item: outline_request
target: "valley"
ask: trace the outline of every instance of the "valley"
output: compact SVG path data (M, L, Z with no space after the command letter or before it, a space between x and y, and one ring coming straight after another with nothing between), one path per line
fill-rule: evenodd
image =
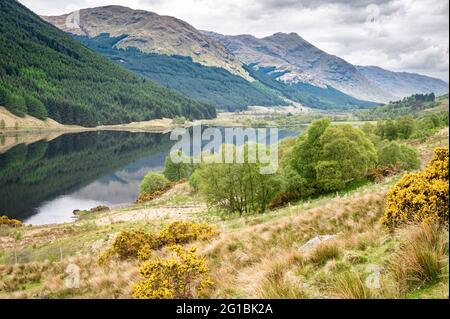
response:
M364 18L373 6L339 2L251 1L251 5L202 1L140 2L127 3L119 0L90 1L91 9L69 0L67 5L50 1L4 0L0 1L0 299L184 299L180 312L211 312L209 306L191 308L189 300L224 299L332 299L449 299L449 102L448 63L441 58L449 52L441 33L448 28L448 3L438 0L429 9L415 0L379 3L379 16Z

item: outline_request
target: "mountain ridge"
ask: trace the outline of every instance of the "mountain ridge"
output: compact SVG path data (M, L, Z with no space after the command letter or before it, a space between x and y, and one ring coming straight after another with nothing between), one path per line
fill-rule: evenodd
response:
M117 48L125 48L134 47L145 53L152 53L189 56L195 61L204 65L221 67L248 80L252 80L242 67L240 63L221 43L214 41L201 33L188 23L177 18L143 10L135 10L122 6L105 6L101 7L89 8L59 16L41 16L44 20L56 26L63 31L82 36L95 37L103 33L108 33L113 37L128 35L117 44ZM79 21L71 22L71 18L75 17L75 14L79 14Z
M222 43L234 54L246 64L252 64L257 67L276 67L276 71L285 73L278 78L282 81L295 83L303 81L310 84L322 86L327 84L343 92L361 99L385 102L402 98L417 93L430 93L434 90L437 96L448 92L448 84L442 80L414 73L402 72L395 72L376 67L383 71L384 77L395 75L397 83L385 83L383 79L367 71L367 67L354 65L337 56L325 52L311 44L295 32L287 33L278 32L272 35L260 38L248 34L228 36L209 31L202 32ZM408 78L412 76L417 78L415 82L411 82ZM392 88L393 84L397 87L403 87L403 89ZM419 82L429 83L424 84Z

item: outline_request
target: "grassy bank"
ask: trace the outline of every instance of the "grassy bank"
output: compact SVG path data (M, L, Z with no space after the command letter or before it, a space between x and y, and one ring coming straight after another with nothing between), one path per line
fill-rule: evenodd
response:
M447 243L446 250L435 252L439 262L445 260L444 266L434 271L436 278L425 285L414 285L401 278L405 258L413 259L418 240L425 232L415 226L403 227L394 232L387 231L380 223L384 210L386 192L401 176L394 176L377 183L366 183L340 192L302 201L262 214L239 217L208 210L201 197L186 184L178 185L160 198L147 203L103 213L86 214L79 220L70 224L0 229L0 297L13 298L130 298L131 284L138 280L136 260L114 261L108 266L99 265L98 256L111 245L121 230L140 229L156 232L176 220L186 220L217 225L220 235L207 242L194 242L200 254L206 258L211 276L215 284L204 293L206 297L219 298L448 298L448 234L436 231L433 237ZM448 146L448 128L423 141L413 141L419 148L425 164L434 146ZM65 282L70 272L72 264L80 268L80 288L68 289ZM333 239L308 250L303 249L305 244L320 235L333 235Z

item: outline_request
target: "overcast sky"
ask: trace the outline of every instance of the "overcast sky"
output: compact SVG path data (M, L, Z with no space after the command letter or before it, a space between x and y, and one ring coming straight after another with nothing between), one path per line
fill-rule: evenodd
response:
M115 4L177 17L191 24L199 29L213 31L225 34L250 34L261 37L278 32L295 32L321 49L341 57L354 64L365 65L377 65L391 70L415 72L441 78L448 82L449 76L449 0L288 0L101 0L18 0L35 12L42 15L57 15L84 8Z

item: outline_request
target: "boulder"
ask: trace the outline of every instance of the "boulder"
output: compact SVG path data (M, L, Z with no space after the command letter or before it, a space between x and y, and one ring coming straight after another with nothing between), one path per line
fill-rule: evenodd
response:
M300 247L300 251L303 253L309 252L310 251L322 243L328 241L335 239L338 236L334 235L320 235L313 238L306 243L302 246Z
M100 212L105 212L110 211L110 208L106 206L101 205L90 209L89 212L93 213Z

